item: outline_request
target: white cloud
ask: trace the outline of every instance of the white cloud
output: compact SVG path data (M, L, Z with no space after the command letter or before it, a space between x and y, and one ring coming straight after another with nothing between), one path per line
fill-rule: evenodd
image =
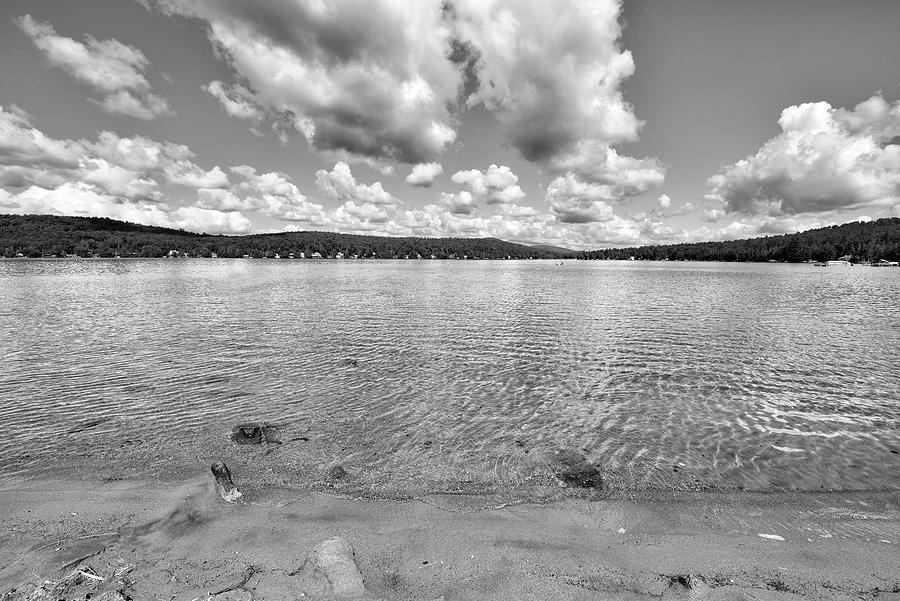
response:
M834 221L822 219L818 216L786 216L774 217L766 215L744 215L739 218L719 226L704 226L688 231L684 231L681 236L682 240L688 242L729 240L751 238L766 235L776 235L808 230L838 224ZM720 215L715 209L711 211L718 219L706 219L711 222L722 221L725 214Z
M526 159L542 165L555 174L575 173L579 178L594 183L619 185L618 191L629 195L630 186L620 180L624 177L631 180L639 170L639 178L655 184L661 181L663 170L656 160L620 157L612 151L611 145L636 140L643 123L634 116L633 108L623 97L620 86L635 71L631 52L619 48L621 29L618 19L621 8L620 0L570 0L548 3L510 3L501 1L461 0L454 4L460 36L477 58L477 88L467 101L470 106L480 104L492 111L504 124L508 138Z
M103 108L107 112L111 114L122 114L145 120L151 120L162 114L172 114L165 99L158 95L149 92L139 98L129 90L120 90L106 96L100 101L89 99Z
M643 193L663 184L666 168L656 158L645 158L641 159L619 155L615 149L606 144L594 140L580 141L572 149L561 151L547 161L547 167L553 173L572 173L581 179L589 182L615 186L616 192L622 198Z
M443 166L438 163L432 162L430 163L422 163L414 165L410 173L406 178L405 182L414 187L430 187L434 182L437 176L443 173Z
M230 188L233 194L242 198L242 202L267 215L284 220L320 224L324 222L325 212L321 205L310 202L291 181L287 176L276 172L258 173L255 168L245 165L232 167L231 171L241 179Z
M194 155L187 146L166 142L158 142L142 136L126 137L120 137L117 133L109 131L100 131L96 143L85 143L87 150L96 155L124 168L136 171L156 172L161 171L174 162L190 160Z
M608 221L614 217L613 207L609 203L618 199L614 186L583 182L572 173L556 178L549 184L545 193L545 197L552 213L563 223L584 223Z
M8 108L0 107L0 163L7 165L42 166L60 168L72 168L77 166L84 151L84 145L80 142L69 140L55 140L48 137L42 132L32 126L30 116L24 111L14 105Z
M252 203L244 199L240 198L230 190L221 188L199 188L197 191L198 199L196 205L201 208L210 209L215 209L225 211L232 211L251 210L255 208Z
M631 53L618 48L620 3L613 0L574 0L550 3L509 3L497 1L465 0L454 3L460 35L479 56L478 88L468 100L469 104L482 104L495 112L505 123L513 143L528 160L544 161L584 139L601 141L608 144L635 140L641 125L622 96L618 87L635 70Z
M705 219L710 222L716 222L723 218L726 214L724 209L716 208L709 209L704 210Z
M78 176L81 181L93 184L110 195L134 199L141 199L158 201L162 199L158 184L154 179L145 176L139 172L125 169L120 166L112 164L104 159L97 157L93 158L86 158L81 161Z
M179 227L190 231L210 233L221 233L242 234L250 231L251 224L249 220L239 212L226 212L195 207L182 207L175 210L172 214L172 219Z
M178 161L172 163L167 166L164 172L168 180L172 183L198 189L203 188L222 188L227 187L229 183L227 175L222 171L220 167L216 166L206 172L191 161Z
M316 172L316 184L319 190L332 199L348 201L355 201L377 205L392 205L396 203L396 199L390 194L384 190L380 181L370 185L358 183L353 175L349 166L343 162L337 162L331 172L323 169Z
M456 172L450 179L455 183L467 185L478 200L482 200L490 204L514 203L523 199L526 195L517 184L519 178L508 166L491 164L486 172L475 169Z
M756 154L727 167L708 181L712 189L708 197L722 202L725 210L747 214L790 215L822 213L836 210L895 205L900 199L900 146L895 142L900 130L900 100L891 105L878 95L849 110L832 108L827 102L808 103L786 108L779 119L782 132L765 143Z
M658 199L659 204L663 209L667 209L671 207L671 198L666 194L661 194Z
M225 62L233 69L236 84L230 88L215 80L206 87L237 118L256 118L264 113L281 136L285 123L305 137L315 149L346 162L364 161L373 166L431 163L455 142L460 114L468 108L484 107L497 117L509 142L527 159L558 175L574 174L585 182L611 185L621 197L639 193L661 182L665 172L659 161L618 156L611 145L636 140L642 124L622 94L622 83L635 72L631 52L619 48L621 0L561 0L549 3L496 0L423 0L411 3L399 0L342 0L323 4L276 0L251 5L233 0L146 0L166 13L196 18L206 24L209 38Z
M257 121L263 118L263 112L252 100L253 96L252 92L245 87L238 85L234 86L229 90L221 81L212 81L204 88L220 102L228 114L235 118L248 120Z
M96 142L53 139L33 126L27 114L15 108L7 110L0 106L0 185L17 191L2 189L4 209L14 213L39 213L107 217L151 225L182 228L213 233L244 233L250 230L250 220L235 211L238 207L227 197L229 182L225 173L217 166L205 171L192 161L193 153L185 146L142 137L123 138L111 131L100 132ZM197 206L175 206L167 203L163 184L197 189Z
M54 189L46 189L33 186L16 195L5 193L4 210L22 214L51 214L77 216L107 217L131 222L164 227L181 228L193 231L213 233L247 233L251 223L240 213L184 207L173 210L166 210L158 204L126 201L100 191L86 182L68 182Z
M326 5L278 0L255 5L214 0L158 0L155 4L168 14L177 13L203 20L207 24L209 38L225 61L234 69L236 79L248 93L241 99L287 121L319 151L335 151L353 160L370 159L387 162L421 163L431 161L456 139L455 123L447 103L456 97L460 81L459 71L446 55L451 32L442 19L441 2L366 2L351 0Z
M440 198L440 204L448 209L452 215L473 215L477 209L473 195L469 192L464 190L458 193L441 193Z
M144 74L148 61L141 51L114 39L98 40L86 34L84 43L57 34L50 23L36 21L27 14L14 20L51 64L63 69L73 78L88 85L104 95L101 101L95 101L106 111L112 114L121 114L147 120L172 112L165 99L151 92L151 87Z

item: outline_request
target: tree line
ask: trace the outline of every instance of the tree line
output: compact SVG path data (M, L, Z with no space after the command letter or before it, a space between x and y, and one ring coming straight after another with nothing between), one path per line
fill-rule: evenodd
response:
M846 258L852 262L875 261L882 259L893 261L900 261L900 218L886 218L868 222L856 222L810 230L804 232L730 241L671 244L588 251L577 254L580 259L612 259L663 260L765 262L769 261L786 262L824 261Z
M186 231L142 225L105 218L40 215L0 215L0 257L134 257L151 258L169 256L187 257L256 258L323 257L457 259L544 259L575 255L546 248L535 248L491 238L441 238L369 236L312 231L233 236L200 234Z
M888 218L867 222L855 222L796 233L729 241L669 244L575 252L543 246L532 247L491 238L439 238L370 236L311 231L233 236L201 234L180 230L135 224L106 218L35 215L0 215L0 257L155 257L174 256L240 258L309 257L461 259L558 259L563 258L661 260L781 262L823 261L845 258L854 261L900 260L900 218Z

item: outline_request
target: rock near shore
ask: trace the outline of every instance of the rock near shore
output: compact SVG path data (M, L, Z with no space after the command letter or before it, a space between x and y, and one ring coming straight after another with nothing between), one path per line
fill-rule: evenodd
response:
M324 541L312 549L298 573L305 582L311 594L331 594L339 597L350 598L358 598L367 594L361 573L355 561L353 548L343 538L335 537Z

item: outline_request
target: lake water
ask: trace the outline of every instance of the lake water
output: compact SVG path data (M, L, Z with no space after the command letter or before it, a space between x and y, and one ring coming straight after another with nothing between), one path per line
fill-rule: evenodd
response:
M609 262L323 261L197 260L0 261L0 421L0 482L34 477L175 478L203 472L213 460L225 460L241 483L286 485L376 496L414 496L443 490L530 496L556 492L559 451L581 455L601 470L608 490L899 490L900 482L900 269L820 268L802 265ZM233 426L247 421L273 424L282 444L238 445L230 439ZM334 465L342 465L346 475L328 474Z

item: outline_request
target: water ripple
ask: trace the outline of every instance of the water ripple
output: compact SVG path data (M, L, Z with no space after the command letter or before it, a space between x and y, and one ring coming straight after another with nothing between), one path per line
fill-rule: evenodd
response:
M825 270L793 265L569 263L564 270L549 262L337 262L188 260L176 261L0 261L0 417L6 428L0 443L0 479L81 470L106 477L169 477L221 458L260 482L341 488L384 496L460 490L518 491L542 496L555 489L553 455L560 449L573 449L600 468L610 485L624 489L896 489L900 459L900 308L900 271L875 269ZM284 445L239 448L228 440L233 424L261 420L278 426ZM346 481L327 483L326 468L340 462L348 472Z

